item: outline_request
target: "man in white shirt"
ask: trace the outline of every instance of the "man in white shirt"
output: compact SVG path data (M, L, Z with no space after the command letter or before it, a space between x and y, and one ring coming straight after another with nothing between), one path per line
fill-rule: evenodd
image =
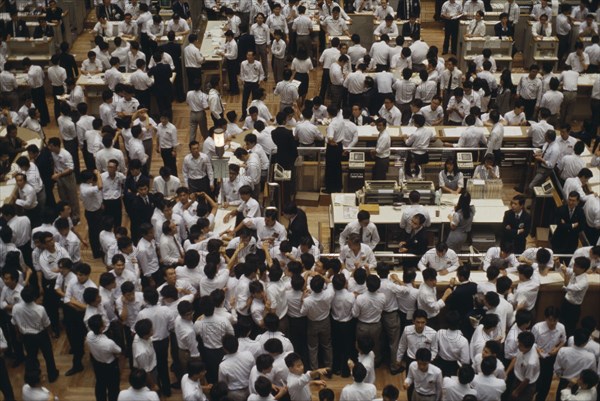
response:
M339 400L342 401L349 401L357 399L364 400L372 400L376 396L377 390L374 384L364 382L367 375L367 370L363 364L358 361L356 364L352 363L353 365L352 371L353 383L347 385L342 389Z
M102 206L102 179L99 172L95 169L95 174L88 170L86 170L81 173L80 196L85 211L85 215L88 227L88 236L94 259L102 256L102 249L99 242L99 234L101 230L101 226L103 213Z
M416 351L415 361L410 364L408 368L408 372L403 384L404 389L408 391L408 399L441 400L443 387L443 380L442 371L436 366L432 364L432 352L426 348L422 348ZM415 398L413 391L418 394Z
M92 358L92 362L96 378L95 389L95 394L100 395L107 395L109 399L114 399L119 395L120 375L120 370L118 365L121 348L112 340L103 334L106 328L102 315L98 314L89 318L87 323L90 330L86 336L86 342Z
M577 72L582 73L586 71L590 63L589 57L588 53L584 53L584 46L582 42L577 42L575 46L575 52L570 53L566 59L565 64L571 66L572 70Z
M246 58L241 64L240 69L240 78L244 83L242 97L242 113L241 120L245 119L247 115L248 101L251 93L253 99L258 99L259 97L258 91L260 82L265 80L266 74L261 64L255 60L255 55L254 51L247 51Z
M534 152L534 158L539 164L535 175L529 185L529 193L533 193L533 188L543 183L553 170L560 156L560 150L559 146L556 142L556 133L554 129L546 131L545 136L546 143L544 145L541 151Z
M222 337L223 347L225 354L222 361L219 366L218 377L219 382L223 381L227 383L228 395L232 400L237 401L247 400L249 393L249 378L251 370L255 363L253 355L248 351L240 351L238 339L230 333Z
M518 335L518 343L519 351L516 358L513 359L507 370L507 375L514 370L515 380L510 389L511 399L527 401L531 401L536 390L536 383L540 374L540 367L539 356L534 348L535 344L535 336L530 332L523 332Z
M332 63L329 70L330 86L331 105L341 107L344 100L344 86L343 86L346 76L344 72L345 67L349 61L348 56L344 55L340 55L336 62Z
M506 385L505 381L493 376L497 368L497 358L493 356L483 357L480 368L481 372L473 380L471 384L473 388L477 391L477 399L483 401L494 401L499 399L506 389Z
M583 167L579 172L576 177L567 178L563 186L563 193L564 199L567 199L569 194L573 191L579 193L581 201L585 202L598 195L594 193L587 194L585 189L588 189L588 181L593 177L593 173L590 169Z
M378 42L373 43L369 52L369 54L376 66L377 72L384 71L386 66L389 66L390 58L390 48L388 44L390 39L388 35L384 33L380 37Z
M443 54L447 54L449 49L450 41L451 38L450 50L452 54L457 54L457 49L459 25L459 19L463 14L463 10L462 5L454 0L447 0L442 6L441 13L441 17L445 22L443 50Z
M359 211L357 215L357 220L353 222L348 223L340 235L339 240L340 247L346 245L349 235L353 233L359 233L362 243L368 245L371 249L375 249L380 239L376 225L370 222L370 215L368 211Z
M77 186L74 174L74 165L72 155L61 147L61 140L58 138L50 138L48 141L48 148L51 152L54 163L54 172L52 179L57 181L58 192L61 199L69 203L71 210L71 216L75 224L79 220L79 200L77 196Z
M441 275L445 275L456 270L459 265L458 257L454 251L448 248L448 247L444 242L440 242L436 246L425 253L420 260L417 267L422 271L429 267L433 268Z
M143 369L135 368L130 371L129 380L130 387L127 389L121 390L118 396L118 401L159 401L159 397L157 393L150 390L147 386L148 379L147 378L147 373Z
M439 321L435 319L440 312L443 307L444 309L446 299L453 293L451 288L446 289L442 297L438 300L436 295L437 275L437 271L430 267L422 271L423 280L423 284L419 287L419 291L417 301L418 308L424 310L427 314L429 325L435 329L439 326Z
M197 40L199 39L197 35L192 33L188 37L189 44L184 48L183 53L183 59L188 83L192 83L201 76L201 67L204 62L204 58L200 50L200 42Z
M198 141L194 141L189 144L190 154L186 155L184 159L182 168L183 180L187 185L191 192L200 192L211 193L214 189L214 176L211 162L208 156L200 152L200 147Z
M373 179L378 180L385 180L386 178L389 167L389 160L390 154L391 138L386 129L387 125L387 122L385 118L379 118L376 122L376 127L379 133L375 150L371 151L375 158L375 163L373 171ZM384 114L394 115L394 109L398 109L393 105L393 101L389 96L385 101L384 106L381 108L386 110ZM399 125L402 123L396 118L392 118L394 125ZM390 105L392 110L389 109ZM401 119L401 113L400 115L400 121Z

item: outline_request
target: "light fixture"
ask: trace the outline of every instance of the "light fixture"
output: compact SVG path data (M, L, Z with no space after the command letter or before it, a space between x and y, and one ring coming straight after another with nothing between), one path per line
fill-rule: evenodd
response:
M223 129L218 128L214 130L213 137L215 144L215 150L216 154L219 158L223 157L224 153L225 141L225 135Z

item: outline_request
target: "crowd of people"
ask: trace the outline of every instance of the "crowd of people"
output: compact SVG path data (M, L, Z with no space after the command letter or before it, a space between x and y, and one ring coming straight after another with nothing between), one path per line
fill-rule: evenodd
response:
M52 385L59 377L54 340L65 332L73 359L67 377L86 371L85 355L89 353L97 400L157 400L179 389L185 401L310 400L315 385L322 401L398 400L403 389L409 401L547 400L553 378L558 380L556 400L596 400L600 357L596 318L581 315L589 283L600 271L600 199L587 185L594 174L581 158L586 146L591 146L593 168L600 165L600 142L596 139L600 101L600 77L592 88L592 120L578 133L571 129L579 74L599 71L598 27L583 3L573 10L563 5L555 29L561 41L562 73L545 64L528 66L529 73L514 86L509 69L496 81L496 62L487 48L461 73L456 57L443 58L421 38L419 1L400 1L397 13L385 2L356 1L343 7L331 0L318 3L317 22L297 0L279 4L258 0L235 3L205 3L208 19L224 19L226 40L219 52L225 59L229 94L242 94L242 114L224 108L219 77L210 77L208 88L203 87L201 39L192 28L190 8L186 1L172 0L173 19L163 21L146 0L102 1L96 5L95 46L79 66L64 42L46 72L27 58L23 60L32 94L19 100L15 74L2 67L0 121L7 133L0 143L0 180L15 179L16 191L0 209L0 346L8 360L0 357L0 390L6 400L15 400L14 386L22 386L22 400L53 400ZM309 229L307 214L293 202L296 176L284 184L282 210L262 206L261 194L275 164L293 171L299 148L326 144L326 192L341 192L343 155L357 143L361 125L372 125L378 130L372 179L385 179L390 165L390 126L415 126L415 133L402 138L409 151L403 168L405 180L422 179L430 145L455 147L434 137L427 126L448 125L467 126L456 146L484 148L473 176L483 180L500 179L504 126L529 126L537 167L503 216L501 243L486 250L480 266L460 260L457 255L467 246L475 210L455 157L446 158L436 186L444 193L460 195L449 220L450 233L432 248L426 231L432 220L417 191L411 192L400 222L399 252L416 256L403 258L401 273L374 257L382 238L364 210L339 234L339 258L321 257L322 246ZM525 205L534 188L556 172L565 202L553 217L557 226L549 248L527 246L532 221ZM447 1L439 10L446 25L443 52L456 54L457 17L472 18L467 35L479 36L486 5L479 0ZM349 34L350 7L375 14L377 40L367 52L356 33L350 46L334 36ZM543 310L544 320L535 319L541 281L551 270L562 274L564 301ZM98 110L91 111L77 77L103 72L107 87ZM214 132L222 132L235 149L226 180L216 178L211 159L217 154ZM182 146L173 117L173 100L188 103L190 115L189 139ZM551 35L547 2L543 0L531 10L534 36ZM18 1L9 3L12 21L0 26L4 38L30 36L16 11ZM581 21L579 37L591 37L592 45L584 49L580 41L571 53L563 37L572 19ZM59 23L62 12L52 0L33 37L53 36L47 21ZM497 36L506 36L520 15L509 0L496 28ZM47 138L43 130L51 121L43 83L50 81L59 136ZM318 61L323 73L317 96L308 97L309 78ZM337 397L326 382L334 375L353 379ZM37 132L42 146L29 145L18 136L18 126ZM274 77L277 112L265 104L268 76ZM322 53L318 55L311 39L314 23L321 24ZM24 367L24 385L10 376L6 363ZM437 277L456 274L438 300ZM484 269L487 282L470 281L471 270ZM161 155L159 175L150 175L154 152ZM391 372L389 384L375 378L385 366ZM129 386L123 386L120 369L129 364ZM5 41L0 44L1 66L7 61ZM590 246L580 247L579 234L584 233ZM40 350L45 360L45 376L37 356ZM177 38L188 36L183 52ZM395 19L409 20L398 30ZM217 219L219 207L229 211ZM317 126L327 123L325 136Z

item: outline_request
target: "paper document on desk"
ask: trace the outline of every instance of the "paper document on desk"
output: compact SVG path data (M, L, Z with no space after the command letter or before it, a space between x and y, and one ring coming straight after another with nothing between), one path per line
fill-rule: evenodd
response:
M352 193L336 193L338 194L333 194L333 205L350 206L355 206L356 204L356 195Z
M345 219L352 220L356 219L356 216L358 212L358 207L354 206L343 206L343 218Z
M214 219L215 223L213 230L214 232L219 234L235 227L235 218L231 218L228 223L224 223L224 218L229 212L229 210L223 209L218 209Z
M400 128L402 135L410 136L414 134L417 129L417 127L410 126L403 126ZM436 137L436 132L434 127L428 126L430 127L424 127L427 131L431 131L432 135Z
M460 137L463 132L468 128L466 127L455 127L453 128L444 128L443 132L445 137L458 138ZM488 128L484 127L475 127L483 130L485 136L489 136L490 134Z
M363 126L359 126L357 127L358 131L358 136L361 137L368 136L377 137L379 133L376 128L377 127L369 125L365 125Z
M507 137L518 137L523 136L523 132L521 127L515 126L507 126L505 127L504 128L504 136Z
M541 285L545 284L549 284L564 283L564 281L563 277L560 273L556 272L549 272L548 274L544 276L538 275L539 279Z

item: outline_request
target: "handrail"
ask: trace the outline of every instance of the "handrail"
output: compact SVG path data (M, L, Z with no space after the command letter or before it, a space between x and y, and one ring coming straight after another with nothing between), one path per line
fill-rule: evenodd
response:
M377 258L420 258L423 256L420 255L405 253L382 252L374 251L374 256ZM457 257L462 258L481 257L485 257L486 253L457 253ZM339 257L340 253L321 253L320 256L324 257L331 258ZM574 254L552 254L553 258L558 257L572 257ZM519 253L519 255L515 254L515 256L521 256Z
M487 147L428 147L425 151L444 151L448 152L455 151L472 151L487 150ZM506 148L500 148L501 151L533 151L539 148L531 147L510 147ZM375 147L352 147L350 148L344 148L344 150L349 151L369 151L375 149ZM320 146L318 147L313 146L309 147L299 147L296 149L305 151L316 150L323 151L327 148L324 146ZM390 147L390 151L406 151L415 150L415 148L407 147Z

